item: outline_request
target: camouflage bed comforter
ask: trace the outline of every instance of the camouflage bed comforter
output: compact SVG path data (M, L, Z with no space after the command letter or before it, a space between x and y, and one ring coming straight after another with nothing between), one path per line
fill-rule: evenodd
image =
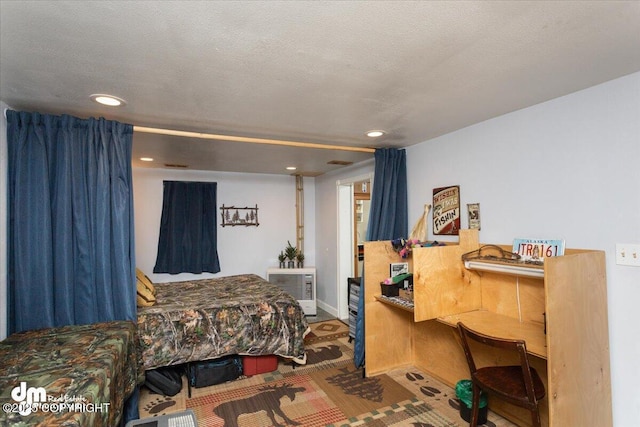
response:
M138 377L139 367L136 352L136 335L134 322L115 321L84 325L78 325L21 332L12 335L0 343L0 426L76 426L109 427L117 425L121 417L124 403L143 376Z
M304 337L310 330L302 308L293 297L259 276L251 274L192 281L153 284L157 292L155 305L148 307L138 307L138 318L139 350L145 370L188 362L212 359L231 354L252 355L262 355L273 354L293 359L299 363L305 363Z

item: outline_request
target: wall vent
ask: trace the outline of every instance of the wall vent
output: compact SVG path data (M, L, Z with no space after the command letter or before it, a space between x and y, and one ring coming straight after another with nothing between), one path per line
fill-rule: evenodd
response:
M188 168L188 165L177 164L173 164L165 163L164 166L168 168Z
M297 172L299 171L296 172L291 174L291 176L295 176L312 177L316 177L321 175L325 172L309 171L305 171Z
M336 160L332 160L328 162L327 163L327 164L334 165L348 166L353 164L353 162L349 161Z

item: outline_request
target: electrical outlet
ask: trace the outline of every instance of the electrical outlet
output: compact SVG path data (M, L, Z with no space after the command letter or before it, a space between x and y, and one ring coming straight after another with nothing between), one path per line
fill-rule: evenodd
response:
M618 243L620 244L616 244L616 264L620 265L635 266L640 267L640 245L636 244L622 244Z

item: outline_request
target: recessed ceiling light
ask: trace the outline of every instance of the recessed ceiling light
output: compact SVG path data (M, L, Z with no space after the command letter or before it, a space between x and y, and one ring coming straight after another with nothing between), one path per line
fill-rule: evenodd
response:
M289 166L285 168L287 169L285 170L292 170L290 171L297 170L297 167L293 166Z
M366 132L366 136L374 138L379 137L385 134L385 132L381 130L373 130Z
M92 100L103 105L110 106L119 106L127 103L122 99L111 95L103 94L94 94L90 96Z
M150 162L154 160L153 158L147 157L141 157L140 160L146 162Z

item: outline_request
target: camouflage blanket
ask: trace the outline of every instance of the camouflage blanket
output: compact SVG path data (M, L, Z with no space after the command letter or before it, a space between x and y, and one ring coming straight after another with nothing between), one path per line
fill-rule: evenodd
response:
M136 335L134 322L115 321L84 325L78 325L21 332L12 335L0 343L0 402L2 406L0 413L0 426L100 426L109 427L117 425L121 417L125 401L143 378L140 373L136 351Z
M148 307L138 307L139 350L145 370L194 361L213 359L232 354L251 355L262 355L273 354L289 358L303 364L305 360L304 337L310 330L302 308L292 296L257 275L250 274L192 281L153 284L157 292L155 305Z

